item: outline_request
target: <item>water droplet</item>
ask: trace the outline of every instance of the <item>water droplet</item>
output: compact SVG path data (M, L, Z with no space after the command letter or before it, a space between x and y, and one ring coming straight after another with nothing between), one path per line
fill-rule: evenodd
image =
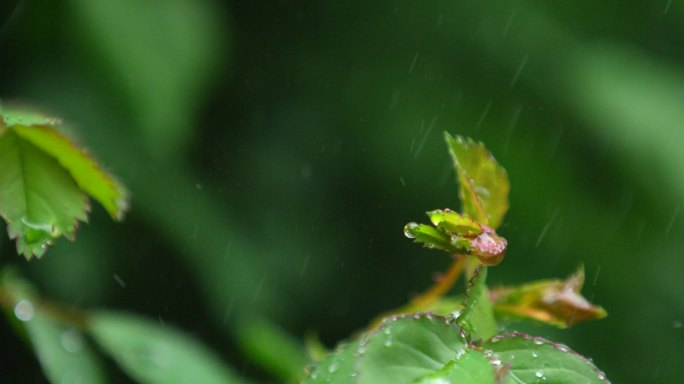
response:
M538 345L542 345L546 343L545 342L544 340L539 338L535 338L534 340L534 344Z
M599 372L598 374L598 378L603 381L604 380L606 380L606 376L603 372Z
M455 355L456 360L460 360L465 354L466 353L465 349L462 348L457 351L456 356Z
M30 301L26 300L22 300L16 304L14 308L14 313L17 319L26 322L30 321L33 317L35 313L35 310L33 305Z
M539 354L535 351L532 352L532 357L534 358L538 358L539 356Z
M332 374L332 373L336 372L339 367L338 363L337 362L333 362L328 368L328 372Z
M61 336L61 343L64 349L69 352L74 353L81 351L83 349L84 341L82 336L76 329L70 329L63 332Z
M392 339L393 338L389 337L385 340L384 345L387 347L391 347L393 342L392 343Z
M413 239L416 237L415 236L412 232L420 225L416 224L418 223L413 222L406 224L406 226L404 228L404 235L408 238Z
M544 375L543 371L540 370L535 372L535 376L538 378L543 378L544 376Z
M569 348L567 346L563 345L558 345L557 348L559 351L564 352L568 352L569 350Z

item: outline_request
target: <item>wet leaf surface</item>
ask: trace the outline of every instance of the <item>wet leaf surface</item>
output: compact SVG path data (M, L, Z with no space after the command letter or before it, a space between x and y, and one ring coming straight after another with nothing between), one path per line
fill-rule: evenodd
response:
M510 190L510 185L507 173L504 168L500 166L492 155L483 144L461 136L452 137L449 133L445 133L445 137L457 175L459 186L459 195L464 213L470 215L479 223L486 224L495 229L500 226L509 207L508 195Z

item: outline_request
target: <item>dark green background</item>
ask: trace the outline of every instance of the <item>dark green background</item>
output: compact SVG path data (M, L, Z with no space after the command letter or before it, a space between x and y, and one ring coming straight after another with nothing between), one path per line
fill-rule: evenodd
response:
M235 344L237 322L256 313L267 316L299 339L314 329L328 346L362 327L377 313L397 306L429 284L433 274L449 264L444 255L419 248L402 236L405 222L422 219L424 210L457 206L457 190L441 132L445 130L484 141L512 178L511 209L500 233L510 240L505 262L490 271L491 284L512 284L540 278L567 276L582 262L587 270L586 296L605 307L610 317L562 332L541 326L535 332L566 343L594 360L615 383L679 383L684 375L684 45L684 3L675 0L539 2L525 1L375 1L369 2L275 1L27 0L2 2L0 9L0 98L39 106L68 120L73 134L132 190L132 208L124 224L112 223L98 205L74 244L61 240L42 259L25 263L4 235L0 240L0 263L20 266L49 298L85 308L114 307L138 312L179 326L208 343L242 374L265 378ZM42 382L36 360L2 321L0 338L4 351L0 371L12 382Z

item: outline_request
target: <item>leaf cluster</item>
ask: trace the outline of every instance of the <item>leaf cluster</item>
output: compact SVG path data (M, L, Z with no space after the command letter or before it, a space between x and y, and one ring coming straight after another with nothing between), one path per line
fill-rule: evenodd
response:
M449 272L458 271L463 264L468 281L464 299L456 307L443 304L454 300L442 297L446 290L443 283L439 282L411 305L385 318L379 327L373 327L360 337L342 345L318 365L311 368L304 383L493 383L601 383L607 381L606 377L592 362L564 346L536 337L515 332L499 334L502 323L512 319L531 320L564 328L582 321L606 317L606 311L588 302L580 293L584 278L583 268L566 280L544 280L515 287L501 287L491 291L486 286L487 267L499 264L505 255L508 242L494 230L499 228L508 209L508 196L510 185L507 174L482 143L458 136L453 137L447 133L445 137L458 181L462 212L440 209L427 212L431 224L408 223L404 229L405 235L428 248L448 252L455 260Z

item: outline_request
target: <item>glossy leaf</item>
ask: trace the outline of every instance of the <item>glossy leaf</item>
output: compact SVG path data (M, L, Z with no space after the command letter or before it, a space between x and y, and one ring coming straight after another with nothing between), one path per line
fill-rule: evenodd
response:
M388 384L411 383L415 380L440 370L466 348L466 341L461 329L447 322L445 318L427 315L414 315L386 322L380 329L361 342L359 350L361 357L357 365L360 379L357 383L378 384Z
M510 335L496 336L482 346L485 352L496 368L505 371L505 383L539 383L572 384L608 383L608 381L603 373L594 364L584 357L572 351L568 347L524 334L515 333Z
M449 209L442 210L437 210L426 212L433 225L448 233L464 236L475 236L480 234L483 232L483 228L476 222L469 217L468 216L459 214Z
M414 239L414 242L418 243L422 243L425 248L436 249L452 253L457 253L466 252L469 243L452 243L451 238L447 234L440 230L429 225L413 223L414 222L406 224L404 228L404 233L407 238Z
M418 243L422 243L425 247L449 252L475 256L485 265L493 266L501 262L507 249L507 241L496 234L494 230L487 226L478 224L468 217L454 212L448 209L426 212L435 227L423 224L409 223L404 228L405 235Z
M457 322L469 335L473 339L486 339L495 335L498 329L497 323L494 317L492 305L489 299L488 292L486 285L487 267L481 266L476 269L468 284L464 306L462 311L457 318Z
M143 384L206 383L245 383L235 376L219 358L194 339L171 327L158 324L149 320L128 314L113 312L97 312L92 314L89 323L89 332L104 351L111 356L130 377Z
M495 384L496 378L494 368L491 363L483 353L472 349L468 349L461 353L457 354L454 360L448 363L444 368L437 372L416 380L416 384L444 384L448 383L469 384Z
M301 384L352 384L357 383L358 377L358 373L355 368L357 361L357 357L359 346L359 339L351 343L346 343L340 344L336 350L316 366L309 369L308 375Z
M47 115L37 110L32 109L28 106L12 104L11 105L0 102L0 126L4 125L4 126L9 127L17 125L23 125L27 126L38 125L58 125L62 123L61 120Z
M464 213L474 218L477 222L488 225L494 229L500 226L509 207L508 197L510 186L508 175L482 143L458 136L454 137L445 132L445 137L457 176L459 184L459 194Z
M53 158L46 154L31 143L16 135L14 131L7 129L0 137L0 213L8 224L8 231L10 238L17 239L17 251L29 259L33 256L40 257L51 243L53 239L63 235L69 239L74 239L78 220L86 220L89 207L87 200L66 170Z
M423 314L417 314L412 316L400 317L385 321L381 327L359 340L340 349L312 370L304 383L329 383L396 384L411 383L441 370L458 356L466 352L467 344L462 330L442 317Z
M593 305L580 294L584 281L584 269L580 268L576 273L565 280L543 280L525 284L517 287L502 288L492 291L491 295L494 300L494 306L496 314L504 319L511 318L531 319L563 328L588 320L599 319L608 315L602 307Z
M69 383L106 383L103 367L100 360L90 346L86 338L79 330L56 321L53 317L48 316L41 310L40 303L34 301L34 295L29 294L30 287L7 272L3 277L2 286L5 292L9 293L14 304L14 310L12 314L17 320L15 324L26 332L27 337L37 356L42 369L49 382L54 384Z

